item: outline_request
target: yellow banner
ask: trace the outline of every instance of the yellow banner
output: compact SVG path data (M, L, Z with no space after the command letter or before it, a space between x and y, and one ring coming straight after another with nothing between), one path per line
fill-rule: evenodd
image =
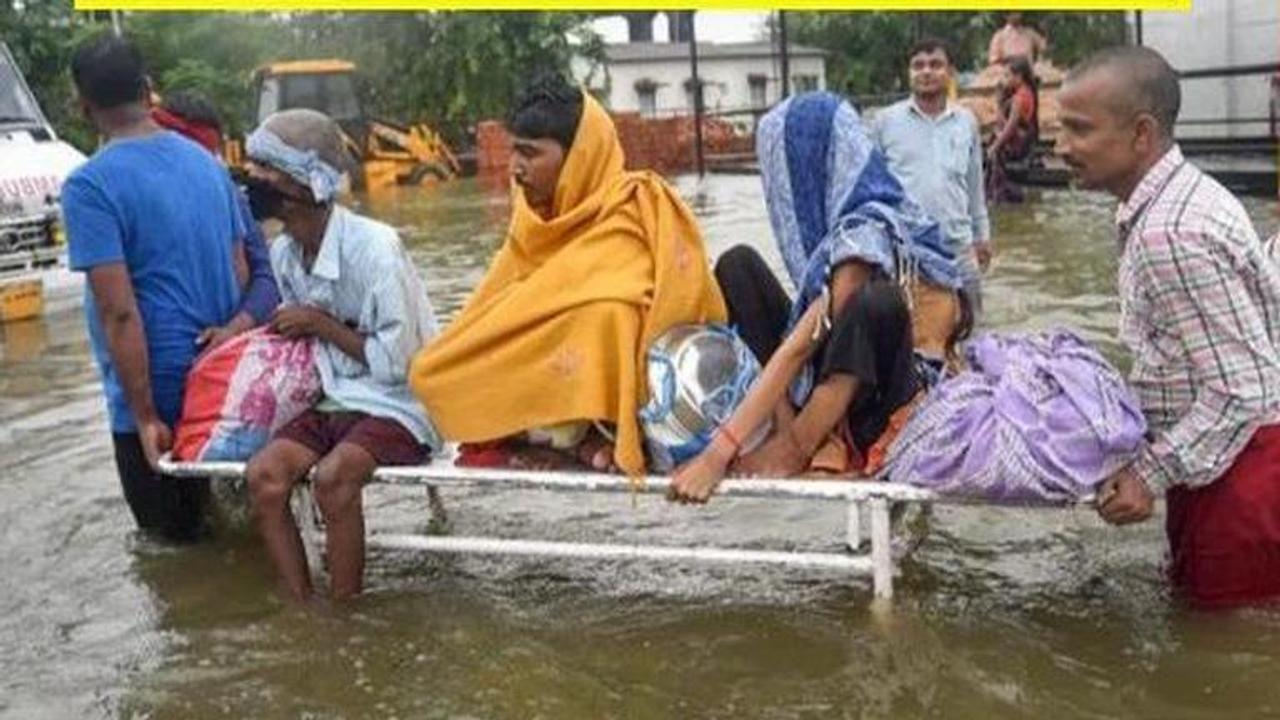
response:
M73 0L76 10L217 11L287 11L310 10L339 11L450 10L678 10L699 9L722 10L882 10L905 11L1050 10L1088 11L1127 10L1189 11L1193 0L1019 0L869 0Z

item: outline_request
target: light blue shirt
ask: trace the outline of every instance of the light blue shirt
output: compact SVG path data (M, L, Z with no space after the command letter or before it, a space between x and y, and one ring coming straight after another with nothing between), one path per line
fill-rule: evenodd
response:
M440 437L406 383L411 357L436 333L436 320L422 282L393 228L334 205L318 254L310 269L306 268L301 246L285 232L271 244L271 258L283 304L307 305L325 311L363 336L367 367L328 342L318 342L316 360L326 398L347 409L397 421L422 443L438 450L442 445Z
M976 241L984 242L990 239L990 227L985 198L983 170L983 151L977 121L967 109L949 104L940 115L932 118L921 111L912 97L879 111L875 119L873 134L891 169L914 199L939 222L943 233L960 250Z

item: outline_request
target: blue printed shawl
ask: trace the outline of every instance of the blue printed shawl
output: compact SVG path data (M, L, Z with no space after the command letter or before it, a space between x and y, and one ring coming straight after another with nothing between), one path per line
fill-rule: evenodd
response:
M889 169L884 157L868 136L855 109L839 97L826 92L799 94L779 104L761 119L757 132L757 149L769 218L784 263L798 294L791 313L792 326L812 302L824 293L834 267L853 258L869 263L896 280L907 281L918 276L934 284L956 290L961 284L955 256L937 225L907 193ZM793 389L793 399L803 403L812 387L811 373L806 373Z
M936 223L908 196L867 134L855 109L832 93L807 93L785 100L762 118L757 133L757 149L770 221L788 272L800 295L797 302L800 311L822 292L835 265L854 258L873 264L895 279L903 267L914 267L931 283L954 289L961 286L954 255Z

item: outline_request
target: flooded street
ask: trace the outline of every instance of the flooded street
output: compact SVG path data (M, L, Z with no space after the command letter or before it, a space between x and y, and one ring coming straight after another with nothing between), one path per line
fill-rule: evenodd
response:
M1160 574L1164 543L1160 520L1121 530L1107 527L1090 511L937 507L923 545L905 562L891 613L870 612L870 583L831 572L442 556L372 551L365 594L348 617L321 617L288 608L275 598L267 562L233 497L216 540L186 550L160 547L136 538L113 465L104 407L79 312L0 328L0 718L282 718L879 718L1280 718L1280 611L1198 616L1171 603ZM687 542L830 551L842 537L843 507L797 501L716 501L702 510L669 505L659 497L588 496L509 491L445 490L451 532L618 542ZM1127 368L1116 340L1116 252L1110 222L1113 205L1101 196L1046 190L1032 204L996 210L997 261L986 282L987 330L1074 326ZM400 191L361 200L363 210L401 229L438 309L449 317L481 275L506 226L507 208L502 192L470 180L425 191ZM773 252L758 177L716 176L677 183L702 220L712 255L745 241ZM428 522L423 490L374 486L365 493L369 531L423 532ZM1277 230L1277 203L1253 200L1246 203L1261 233Z

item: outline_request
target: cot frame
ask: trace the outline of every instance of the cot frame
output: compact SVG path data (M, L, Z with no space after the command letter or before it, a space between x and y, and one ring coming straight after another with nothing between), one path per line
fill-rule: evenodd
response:
M891 482L839 479L729 479L723 480L717 491L717 502L735 498L789 499L842 503L846 509L842 552L741 549L710 545L685 546L553 541L528 538L370 533L366 544L377 548L445 553L618 560L683 561L746 565L762 564L840 571L855 577L870 576L875 599L891 600L895 569L890 517L896 507L908 504L928 504L944 500L928 490ZM670 477L650 475L637 481L621 476L598 473L457 467L451 454L420 466L377 468L371 482L389 485L426 487L434 512L439 512L438 489L465 486L577 493L635 493L664 496L670 485ZM246 462L177 462L166 456L159 465L162 472L175 477L202 477L217 480L244 479ZM303 527L309 541L317 540L319 521L307 484L299 485Z

